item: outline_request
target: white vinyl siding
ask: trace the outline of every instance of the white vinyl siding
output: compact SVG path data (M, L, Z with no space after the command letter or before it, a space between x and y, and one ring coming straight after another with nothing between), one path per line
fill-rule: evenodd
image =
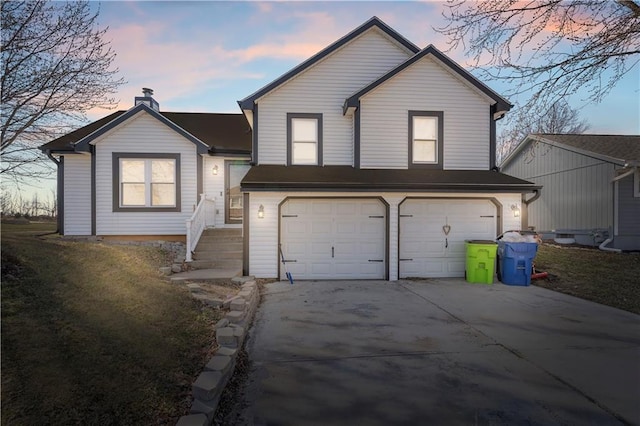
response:
M408 167L408 111L443 111L443 165L444 169L465 169L488 170L490 162L490 101L450 72L435 60L427 56L380 85L375 89L361 98L360 118L361 122L361 168L392 168L403 169Z
M192 142L181 136L161 122L143 112L96 140L96 235L185 235L186 231L185 221L190 217L197 202L197 160L196 147ZM181 192L181 204L179 212L113 212L113 195L112 156L113 152L124 153L129 152L139 154L148 153L152 154L161 153L180 154L181 188L176 189Z
M541 142L536 144L530 144L515 156L503 169L504 173L530 181L542 186L541 197L528 206L528 226L534 226L539 231L547 231L559 229L583 229L608 228L613 226L613 186L610 181L615 177L615 165L603 161Z
M65 235L91 235L91 155L65 155L64 158L64 222L63 226Z
M258 163L263 164L286 164L287 160L287 113L323 113L323 164L328 165L353 165L353 117L343 116L342 109L345 99L408 58L410 54L405 48L401 47L377 30L373 28L286 83L258 100Z
M209 220L213 220L215 227L225 227L225 188L224 184L225 178L225 171L224 158L218 157L205 156L203 160L203 189L206 197L212 200L214 205L210 212L206 212L210 216ZM213 176L213 168L217 165L217 174Z
M280 265L278 250L279 214L278 205L288 197L307 197L348 198L380 196L389 204L389 227L388 231L389 259L389 279L393 281L398 280L398 206L406 197L459 198L495 198L501 206L500 217L495 219L501 221L502 232L515 229L521 229L520 219L513 216L509 206L515 203L520 204L520 193L495 194L487 193L468 194L452 193L384 193L333 192L329 193L307 192L284 193L280 192L251 192L250 196L249 217L249 273L259 278L277 278ZM260 204L264 206L264 218L258 219L257 215ZM501 229L497 222L496 229Z

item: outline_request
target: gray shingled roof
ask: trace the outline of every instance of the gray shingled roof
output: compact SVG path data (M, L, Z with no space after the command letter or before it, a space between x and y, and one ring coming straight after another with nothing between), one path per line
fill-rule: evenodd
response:
M239 113L198 113L176 112L160 112L160 114L204 143L208 145L211 152L239 151L249 154L251 150L251 130L243 114ZM41 146L42 151L49 150L54 152L67 151L73 151L73 145L87 136L121 116L127 111L118 111Z
M494 171L486 170L435 170L413 169L357 169L350 166L297 166L259 165L251 168L241 183L241 190L246 191L296 190L341 191L448 191L530 192L541 187L530 182Z
M583 150L625 161L640 161L640 135L603 135L581 134L534 134L531 136L537 136L555 142Z

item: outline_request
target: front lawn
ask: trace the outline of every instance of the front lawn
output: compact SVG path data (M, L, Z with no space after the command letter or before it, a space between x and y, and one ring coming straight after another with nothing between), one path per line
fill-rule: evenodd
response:
M547 271L550 275L548 279L533 280L532 283L536 285L635 313L640 314L640 253L616 253L600 251L596 248L592 249L553 246L548 244L541 244L535 259L536 270Z
M169 283L158 275L157 268L165 263L166 254L157 249L137 246L119 246L85 242L69 242L54 236L39 237L33 232L35 227L2 224L2 355L1 424L14 425L55 424L174 424L179 416L184 414L189 401L190 385L205 364L214 343L212 324L217 320L218 313L204 308L190 296L184 287Z

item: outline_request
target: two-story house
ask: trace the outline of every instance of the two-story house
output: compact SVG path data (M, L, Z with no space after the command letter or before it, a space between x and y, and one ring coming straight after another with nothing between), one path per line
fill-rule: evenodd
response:
M63 234L123 239L157 239L186 241L188 262L205 227L236 228L245 237L240 245L244 273L263 278L285 278L284 267L297 279L395 279L410 277L456 277L465 275L465 239L494 239L503 231L521 228L519 212L527 194L536 190L535 184L494 171L495 123L511 108L509 103L431 45L422 50L375 17L239 103L242 114L226 114L163 112L148 88L129 111L119 111L40 147L58 166L59 231ZM207 250L215 256L216 243L207 242Z
M395 279L410 277L464 277L465 265L465 239L494 239L505 230L520 229L520 208L526 194L537 189L534 184L499 173L494 170L496 123L512 105L430 44L422 50L374 17L303 63L238 103L252 129L252 167L240 184L244 195L244 271L258 277L285 277L285 268L297 279Z

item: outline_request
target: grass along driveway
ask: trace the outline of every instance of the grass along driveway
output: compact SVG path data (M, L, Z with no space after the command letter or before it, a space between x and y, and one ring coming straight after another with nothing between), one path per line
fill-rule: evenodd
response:
M174 424L189 402L190 385L205 363L214 341L212 325L217 319L218 314L194 301L185 289L170 283L158 276L156 268L164 263L165 254L158 249L136 246L119 246L67 241L55 237L39 238L32 233L33 227L2 225L2 424Z
M553 290L621 309L640 314L640 253L615 253L601 251L597 249L553 246L545 243L540 246L535 259L536 269L540 271L547 271L551 276L547 279L532 280L533 284Z

